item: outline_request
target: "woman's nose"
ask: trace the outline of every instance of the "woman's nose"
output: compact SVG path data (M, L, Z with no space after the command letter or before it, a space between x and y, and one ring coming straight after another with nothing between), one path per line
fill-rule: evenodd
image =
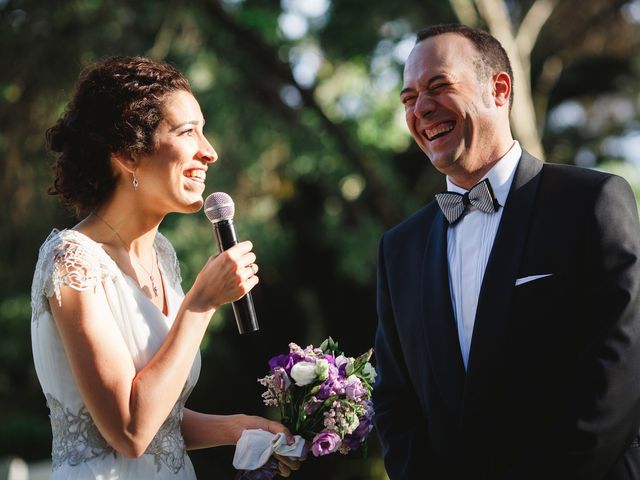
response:
M212 163L217 161L218 157L217 153L213 147L206 138L207 137L202 136L201 142L200 146L198 159L206 163Z

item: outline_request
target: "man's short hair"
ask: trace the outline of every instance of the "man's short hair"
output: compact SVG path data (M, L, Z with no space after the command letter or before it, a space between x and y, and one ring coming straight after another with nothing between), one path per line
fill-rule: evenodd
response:
M439 24L420 30L417 34L416 44L428 38L448 33L454 33L463 36L472 42L479 54L475 64L478 77L481 81L488 80L496 73L502 71L507 73L511 80L511 88L509 109L513 106L514 91L513 86L514 82L514 78L511 64L506 52L498 40L487 32L482 30L476 29L460 24Z

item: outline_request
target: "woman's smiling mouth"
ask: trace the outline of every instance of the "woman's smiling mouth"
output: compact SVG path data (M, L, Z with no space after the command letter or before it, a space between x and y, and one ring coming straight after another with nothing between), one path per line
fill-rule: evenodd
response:
M204 170L198 169L190 169L192 170L187 170L183 172L183 175L189 179L195 181L199 182L204 183L206 179L206 173Z

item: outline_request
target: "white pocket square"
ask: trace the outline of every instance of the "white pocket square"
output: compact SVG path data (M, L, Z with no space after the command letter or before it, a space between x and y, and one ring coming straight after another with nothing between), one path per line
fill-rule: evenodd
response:
M535 275L524 277L516 279L515 286L517 286L546 277L553 275L552 273L548 273L550 274L545 274Z

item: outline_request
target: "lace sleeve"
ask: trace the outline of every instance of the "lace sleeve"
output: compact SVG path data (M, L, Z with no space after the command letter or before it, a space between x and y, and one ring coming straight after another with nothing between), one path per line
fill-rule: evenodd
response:
M101 279L101 267L99 259L92 255L81 245L64 242L55 251L52 271L51 280L46 286L45 293L48 298L54 292L59 305L61 304L60 289L61 286L68 286L79 291L84 291L96 286Z
M61 304L60 290L62 286L68 286L79 291L83 291L95 287L102 279L104 272L99 256L72 233L54 231L41 247L32 289L32 301L45 300L55 294L57 301Z

